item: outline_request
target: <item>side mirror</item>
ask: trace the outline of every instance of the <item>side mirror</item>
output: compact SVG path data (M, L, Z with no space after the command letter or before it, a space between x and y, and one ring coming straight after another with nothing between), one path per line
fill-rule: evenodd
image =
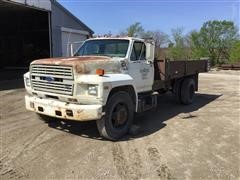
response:
M152 61L153 63L154 59L155 47L154 43L146 43L146 57L147 61Z

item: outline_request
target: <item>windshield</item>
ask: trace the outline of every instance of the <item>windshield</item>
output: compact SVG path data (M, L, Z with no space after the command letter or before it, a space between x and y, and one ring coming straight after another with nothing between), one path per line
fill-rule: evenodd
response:
M86 41L75 54L75 56L87 56L91 55L98 56L120 57L125 57L127 53L129 42L129 40L107 39L103 39L99 40L94 40Z

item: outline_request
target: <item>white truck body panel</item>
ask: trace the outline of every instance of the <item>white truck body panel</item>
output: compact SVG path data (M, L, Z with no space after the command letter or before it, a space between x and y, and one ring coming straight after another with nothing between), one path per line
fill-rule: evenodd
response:
M25 98L26 105L26 109L32 111L37 112L37 113L46 115L63 119L67 119L81 121L86 121L99 119L101 118L103 114L102 109L102 105L86 105L72 104L64 102L54 100L50 99L41 99L37 97L26 95ZM73 112L73 116L69 116L66 112L67 110L71 110ZM56 115L56 111L61 112L61 116ZM40 107L44 109L44 113L37 108Z
M64 68L61 64L64 61L67 66L69 74L69 66L72 66L72 75L67 78L75 77L72 79L73 87L72 95L54 93L54 91L44 92L42 89L38 90L34 89L31 83L31 71L24 75L25 86L29 95L25 96L26 108L29 110L39 113L60 118L70 119L82 121L95 120L102 117L102 109L106 104L110 93L112 89L130 85L134 90L136 107L135 112L138 108L138 93L151 91L154 80L154 67L153 65L154 49L147 49L150 48L154 48L154 45L142 39L134 38L110 38L113 39L122 39L129 40L129 45L126 56L125 58L111 58L111 59L104 57L104 63L96 63L92 61L84 61L83 64L78 64L78 57L74 57L67 59L52 59L40 61L40 67L42 62L49 63L51 64L43 68L47 69L49 68L54 70L54 66ZM146 49L146 59L142 60L132 61L130 59L133 47L134 41L145 43ZM87 94L89 86L96 86L98 94L96 96ZM94 73L97 68L105 68L106 73L110 69L109 73L100 76ZM74 116L71 117L67 116L66 111L70 109L73 111ZM55 111L61 111L62 117L57 116ZM61 85L53 85L62 90L65 87ZM44 113L38 110L37 106L43 107ZM42 81L37 73L37 77L42 84ZM61 71L62 74L63 69L57 69L56 72ZM37 71L42 72L46 70L37 69ZM43 83L48 83L45 79ZM107 39L105 38L96 38L99 39ZM51 97L57 98L52 100Z

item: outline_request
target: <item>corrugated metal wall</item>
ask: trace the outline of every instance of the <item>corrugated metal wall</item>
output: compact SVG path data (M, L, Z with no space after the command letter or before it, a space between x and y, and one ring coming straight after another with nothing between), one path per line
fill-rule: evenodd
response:
M80 39L82 40L87 38L88 36L85 34L79 34L73 33L72 36L68 34L66 36L66 32L63 32L62 29L63 27L75 30L78 30L86 32L91 36L92 34L85 26L85 25L80 23L77 19L67 12L59 5L55 3L52 3L51 7L52 7L51 17L52 29L52 44L53 44L52 48L53 56L56 57L61 56L65 56L67 55L66 51L67 50L62 48L67 48L66 43L66 38L67 38L69 42L79 41Z
M74 16L67 10L55 0L7 0L4 2L12 2L18 4L22 4L26 7L32 7L36 9L43 10L49 12L49 32L51 45L50 54L54 57L66 56L68 54L66 49L68 43L87 39L87 38L93 34L93 31L87 27L87 26ZM68 31L67 33L66 29L70 29L69 33ZM62 31L63 28L65 28L65 31ZM72 34L72 30L74 31ZM82 32L84 33L80 33L80 31Z
M38 8L46 10L51 11L51 4L50 0L8 0L10 1L20 3L26 5L32 6Z

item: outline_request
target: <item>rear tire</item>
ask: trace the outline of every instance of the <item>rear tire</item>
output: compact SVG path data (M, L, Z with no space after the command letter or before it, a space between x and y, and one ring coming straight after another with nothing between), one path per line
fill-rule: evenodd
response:
M96 121L98 130L101 136L102 136L107 139L112 140L117 140L124 136L126 134L127 134L132 124L134 116L134 106L133 101L129 94L127 92L121 91L112 95L108 101L106 107L105 111L105 115L101 119Z
M195 91L195 82L192 78L188 78L184 80L181 87L181 100L182 104L188 105L192 103L194 99Z
M184 80L178 79L180 80L176 80L173 87L173 91L174 97L177 103L181 104L182 103L181 99L181 95L182 81Z

